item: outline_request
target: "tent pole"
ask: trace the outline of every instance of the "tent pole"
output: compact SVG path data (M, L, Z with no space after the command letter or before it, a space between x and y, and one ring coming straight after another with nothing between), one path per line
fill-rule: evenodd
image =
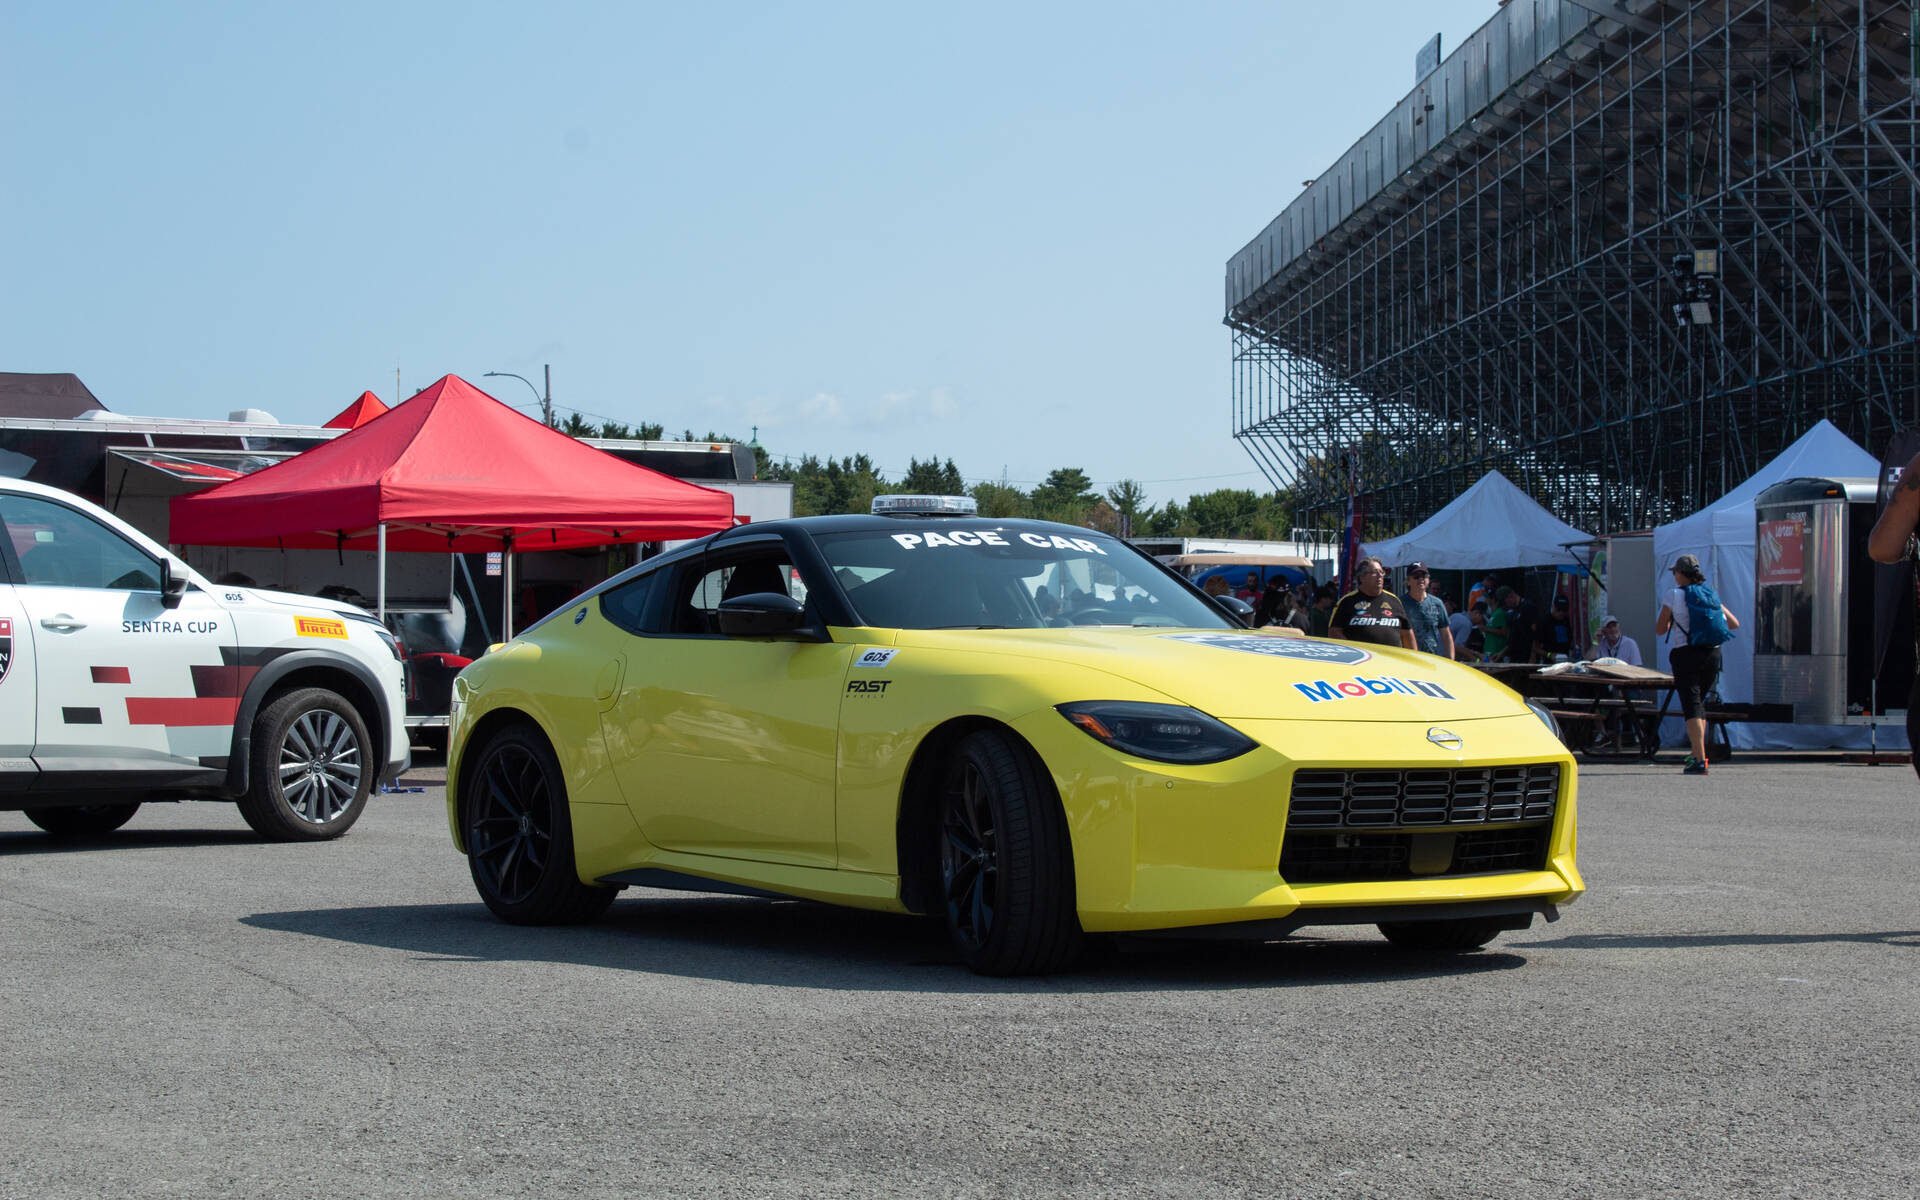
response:
M384 522L377 524L377 615L384 627L386 617L387 572L386 574L387 526Z
M512 609L513 605L513 555L510 543L503 543L502 557L503 603L502 625L503 629L503 641L509 641L513 638L514 626Z

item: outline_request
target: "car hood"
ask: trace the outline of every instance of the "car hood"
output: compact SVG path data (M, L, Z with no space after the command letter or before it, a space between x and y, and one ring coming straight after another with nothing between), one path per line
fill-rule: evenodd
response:
M257 588L209 585L209 589L217 594L237 592L244 594L253 602L263 606L268 605L314 612L339 614L364 619L370 615L363 609L352 604L316 596Z
M900 630L896 646L926 645L1075 665L1122 677L1219 718L1352 721L1425 721L1488 718L1526 712L1523 702L1513 691L1471 668L1432 655L1341 640L1268 633L1257 630L1211 630L1134 627L1075 627L1056 630Z

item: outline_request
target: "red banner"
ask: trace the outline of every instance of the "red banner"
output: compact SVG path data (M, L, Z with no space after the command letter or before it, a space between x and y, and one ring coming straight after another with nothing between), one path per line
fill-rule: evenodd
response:
M1758 586L1781 585L1798 585L1804 582L1803 556L1804 540L1804 524L1798 519L1759 522L1757 530L1756 555L1756 582Z

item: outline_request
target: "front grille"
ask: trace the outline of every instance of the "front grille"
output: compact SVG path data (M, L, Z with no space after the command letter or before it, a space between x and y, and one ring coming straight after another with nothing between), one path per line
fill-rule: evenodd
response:
M1551 827L1545 824L1522 828L1449 830L1422 832L1288 833L1279 866L1281 877L1293 884L1391 881L1484 873L1545 870Z
M1558 763L1472 768L1328 770L1303 768L1294 774L1287 825L1289 831L1320 829L1369 829L1552 822L1561 778Z

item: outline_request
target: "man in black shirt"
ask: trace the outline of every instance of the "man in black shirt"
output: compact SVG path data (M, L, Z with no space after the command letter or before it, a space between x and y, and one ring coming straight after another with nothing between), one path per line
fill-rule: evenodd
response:
M1508 640L1504 657L1508 662L1527 663L1536 661L1540 631L1540 620L1537 608L1516 589L1505 589L1504 603L1507 611L1506 629Z
M1329 635L1350 640L1415 649L1414 635L1407 621L1402 601L1392 593L1384 590L1385 569L1378 558L1369 557L1361 559L1355 570L1356 590L1339 599L1329 619Z

